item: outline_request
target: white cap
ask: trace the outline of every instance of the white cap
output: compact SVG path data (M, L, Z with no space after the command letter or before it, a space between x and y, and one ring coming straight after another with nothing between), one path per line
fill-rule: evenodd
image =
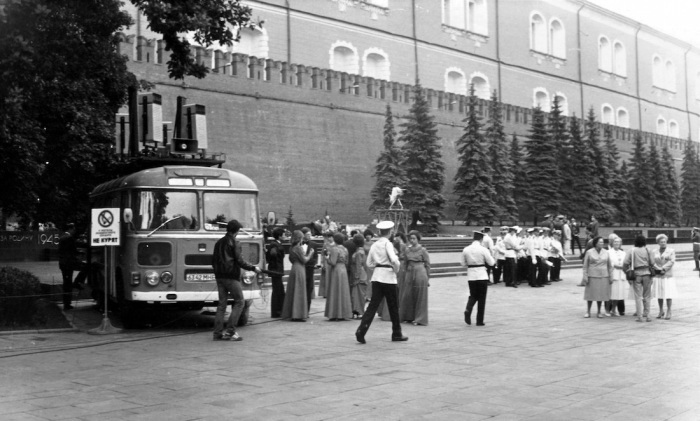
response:
M393 228L395 224L391 221L379 221L381 222L377 223L376 228L380 230L384 230Z

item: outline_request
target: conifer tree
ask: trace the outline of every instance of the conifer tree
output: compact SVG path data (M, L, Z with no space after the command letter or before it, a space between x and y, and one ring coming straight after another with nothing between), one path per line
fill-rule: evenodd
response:
M445 199L441 192L444 186L444 174L445 166L442 160L441 148L434 117L429 114L429 107L421 86L418 82L414 88L414 101L405 122L401 124L402 129L399 141L404 142L401 148L403 157L402 165L406 175L406 188L404 204L410 209L419 212L424 223L431 232L436 231L439 223L439 219L443 214Z
M509 151L510 153L510 161L512 166L514 191L513 196L515 202L518 209L518 215L522 215L526 209L525 202L525 189L527 185L525 166L525 162L521 146L515 133L513 132Z
M657 211L655 202L652 198L654 193L652 180L647 165L648 161L648 157L645 150L641 134L638 132L635 137L633 154L630 161L629 176L630 213L633 220L637 223L653 223Z
M685 149L681 171L681 207L684 221L688 225L697 225L700 221L700 193L700 185L698 185L699 176L698 178L698 162L696 153L694 148L689 141Z
M588 151L594 164L594 172L591 176L600 197L599 207L590 211L603 221L609 221L613 217L614 209L605 201L609 196L609 187L607 182L609 177L608 170L605 164L603 156L603 152L600 145L600 135L594 111L592 106L585 121L585 141L587 144Z
M620 159L619 152L612 136L612 129L607 125L604 130L603 161L606 170L605 187L605 195L604 202L609 208L613 215L614 219L619 220L623 213L627 211L626 200L626 188L622 179L618 163Z
M569 187L571 191L571 201L568 203L567 214L579 216L579 219L583 218L595 213L602 208L602 196L595 175L597 168L593 159L594 154L589 149L589 143L582 138L581 127L578 119L574 117L570 121L569 131L570 137L571 154L572 158L570 165L571 172L573 176Z
M619 214L617 219L621 222L628 222L630 217L630 213L629 176L627 161L622 161L619 172L620 187L619 190L620 194L618 204Z
M463 134L457 142L458 159L460 163L455 178L454 192L457 196L456 206L458 215L468 223L473 222L484 224L491 222L496 213L496 204L494 200L496 193L492 183L492 168L484 147L484 139L480 131L481 127L480 119L477 113L478 100L475 94L473 85L470 85L466 118L462 121L466 123Z
M653 189L654 194L649 197L649 202L654 202L654 207L656 212L653 218L653 224L658 227L664 222L667 211L667 203L664 199L665 193L671 188L667 184L667 179L663 170L659 154L654 141L650 142L649 152L647 156L647 169L649 173L651 185Z
M553 204L562 212L561 205L568 197L568 191L565 187L564 181L562 176L568 163L568 131L566 125L566 120L562 113L561 107L559 101L559 97L555 96L549 113L547 125L550 139L556 154L557 170L557 175L555 180L556 188L552 195Z
M557 152L553 145L548 133L545 121L545 115L539 106L533 109L530 132L525 142L525 149L527 153L525 159L527 184L525 190L525 203L529 210L533 212L535 222L545 212L553 213L558 212L559 205L556 200L555 192L558 187L559 173L557 158Z
M497 91L494 89L489 106L489 117L487 122L484 136L488 149L488 155L492 170L492 183L495 193L494 200L496 207L496 217L500 220L507 220L513 222L517 221L518 215L518 209L513 196L514 189L512 165L508 150L507 138L504 130L502 118L502 105L498 98Z
M390 105L387 104L386 109L384 130L383 135L384 149L379 155L375 169L375 173L376 183L371 192L372 202L370 206L370 211L387 207L388 198L394 186L404 188L406 183L404 170L401 165L401 151L395 144L396 133L395 129Z
M667 223L674 225L680 225L682 216L680 198L680 190L673 159L667 146L662 149L661 163L669 190L664 194L667 205L665 219Z

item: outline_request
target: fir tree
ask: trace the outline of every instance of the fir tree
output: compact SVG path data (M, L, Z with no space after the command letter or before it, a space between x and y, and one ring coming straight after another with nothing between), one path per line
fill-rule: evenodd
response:
M457 150L460 163L455 178L454 192L457 196L456 206L458 215L462 217L466 222L474 222L484 224L491 222L496 213L496 204L494 200L496 192L492 184L492 169L483 144L484 140L480 131L481 125L480 119L477 114L478 99L475 95L473 85L471 85L467 105L467 115L463 121L466 125L463 134L457 142Z
M570 207L567 210L569 215L578 215L581 219L581 213L585 213L585 216L597 213L602 207L602 196L595 175L597 168L593 159L594 154L589 149L589 142L583 141L579 120L574 117L570 121L569 132L570 136L571 158L570 170L573 175L570 186L571 194L571 199L567 205Z
M608 182L609 174L603 156L603 152L600 145L600 136L594 110L591 106L585 122L585 141L587 145L588 152L594 164L595 170L591 176L599 195L599 208L591 209L591 213L595 214L601 220L606 221L611 219L615 209L605 201L609 196L609 189Z
M561 107L559 101L559 96L555 96L549 113L547 125L549 136L556 154L557 170L557 175L555 182L557 186L555 191L551 193L553 203L561 212L561 205L568 197L568 190L564 188L565 186L562 176L568 163L568 132L565 118L562 113Z
M513 195L514 200L519 211L519 215L522 215L521 211L525 212L525 191L527 184L525 168L525 163L521 145L515 133L513 133L509 152L510 152L510 160L512 165L514 190Z
M675 166L671 155L667 147L665 146L662 151L661 160L667 187L668 186L669 190L663 194L667 204L665 218L666 222L672 225L680 225L682 216L680 198L680 190L677 179Z
M630 163L629 175L630 213L636 223L653 223L657 212L655 200L653 200L654 190L650 172L647 165L648 159L641 135L638 131L635 137L633 154Z
M667 213L667 203L664 199L665 193L671 188L667 183L667 179L663 170L660 157L654 141L651 141L648 155L647 156L648 161L647 168L650 174L650 180L654 193L649 199L649 200L654 202L654 206L656 210L653 220L653 224L656 226L661 226L665 221L665 217Z
M553 213L558 211L558 204L553 194L558 187L559 175L557 157L557 153L547 132L544 112L537 106L533 111L530 132L525 142L525 148L527 152L525 160L527 185L525 191L525 203L529 210L533 212L535 223L540 215L546 211Z
M404 195L404 202L409 209L420 212L421 218L431 232L436 231L445 203L445 199L441 192L444 185L444 165L440 148L440 139L437 135L437 130L434 117L429 114L429 106L423 92L421 85L417 84L414 89L414 101L405 122L400 125L403 129L399 140L403 142L402 149L403 160L402 165L406 175L406 191Z
M630 213L629 176L627 161L622 161L619 172L620 187L619 190L620 194L618 204L619 214L617 219L621 222L629 222Z
M604 130L603 162L606 169L605 188L606 186L604 202L609 208L615 218L619 220L622 215L627 212L626 199L626 187L623 181L618 164L620 157L616 144L612 136L612 131L610 126L606 126Z
M405 176L404 171L401 165L401 150L395 145L396 132L394 126L393 118L390 105L387 104L385 118L385 122L383 135L384 149L379 155L375 169L375 173L376 183L371 192L372 202L369 209L372 211L387 207L388 199L393 187L405 187Z
M689 142L684 151L684 156L681 171L681 206L683 218L687 225L697 225L700 221L699 215L700 209L700 186L698 183L698 162L695 150Z
M513 222L517 221L518 215L518 209L513 197L514 187L514 177L512 169L511 158L508 153L507 139L504 130L502 118L502 105L498 98L496 89L494 89L489 106L489 117L486 127L484 137L488 147L488 155L492 170L492 184L495 191L494 201L496 205L496 215L499 220L507 220Z

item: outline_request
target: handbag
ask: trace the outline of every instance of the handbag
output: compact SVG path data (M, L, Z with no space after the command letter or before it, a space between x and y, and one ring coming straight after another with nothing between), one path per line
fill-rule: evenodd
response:
M648 249L647 248L647 252L649 260L650 267L652 274L652 276L659 276L664 274L664 271L660 269L658 269L654 266L649 253Z
M636 280L636 276L634 268L634 252L632 249L631 258L631 267L626 270L625 274L628 281L634 281Z

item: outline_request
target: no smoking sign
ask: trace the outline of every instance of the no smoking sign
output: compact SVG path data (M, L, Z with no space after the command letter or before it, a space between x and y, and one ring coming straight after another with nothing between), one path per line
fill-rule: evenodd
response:
M120 245L120 229L119 208L99 208L97 209L92 209L91 228L91 246L116 246Z

